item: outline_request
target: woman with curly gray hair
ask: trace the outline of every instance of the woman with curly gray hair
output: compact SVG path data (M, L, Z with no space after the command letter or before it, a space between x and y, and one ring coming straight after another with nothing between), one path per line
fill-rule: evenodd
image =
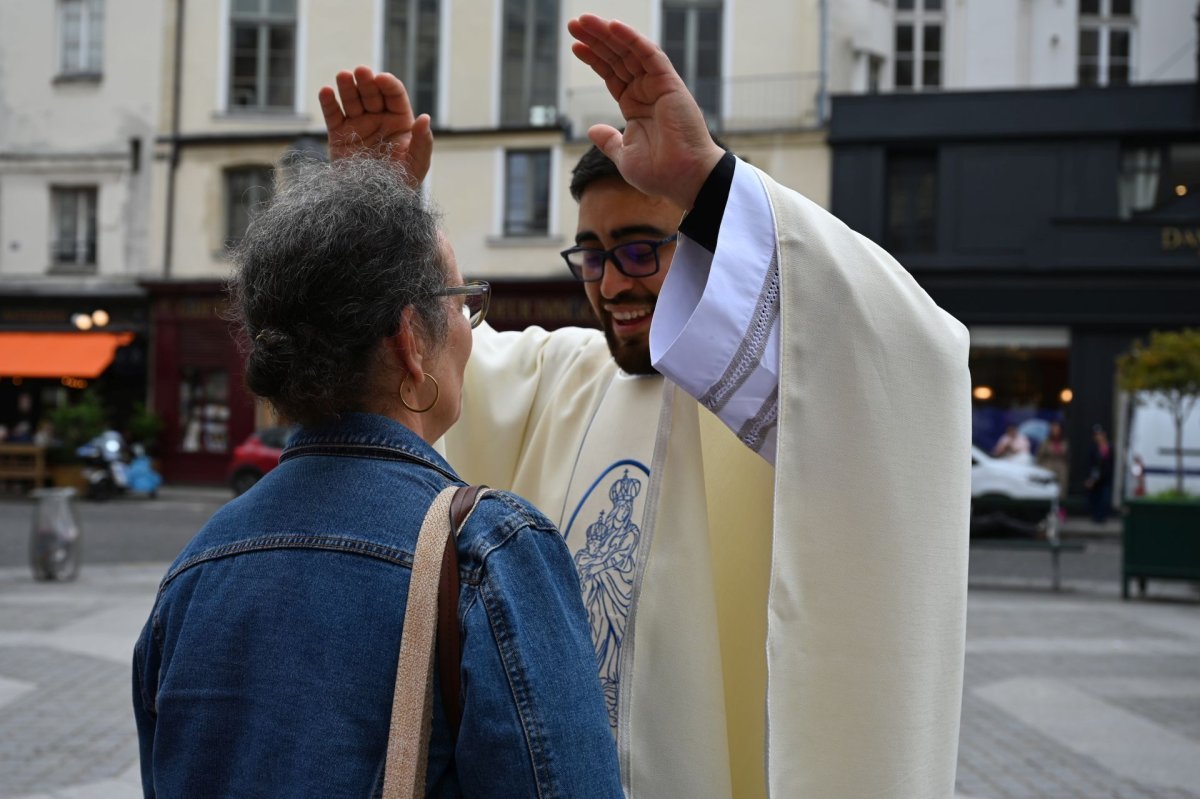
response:
M382 785L398 654L417 535L432 500L445 488L463 483L432 445L459 417L463 372L472 348L471 330L487 313L488 285L463 281L452 250L418 192L384 161L362 156L325 164L300 164L239 246L230 294L247 346L246 384L287 419L301 425L273 472L213 516L169 569L134 653L134 693L146 796L377 796ZM463 525L458 539L461 720L456 728L436 689L425 781L428 796L621 797L616 756L573 562L555 526L519 496L490 491Z

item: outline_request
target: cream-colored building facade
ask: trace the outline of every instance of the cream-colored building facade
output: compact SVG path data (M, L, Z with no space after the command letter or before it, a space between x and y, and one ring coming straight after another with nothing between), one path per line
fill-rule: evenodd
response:
M106 284L131 284L152 269L148 232L151 198L149 157L156 129L160 54L161 1L153 0L106 3L90 0L0 3L0 285L37 283L50 289Z
M361 64L394 71L408 82L419 109L433 114L437 149L426 190L442 214L460 263L469 275L494 279L568 279L559 251L573 243L576 206L568 191L571 167L588 146L587 125L617 120L616 107L595 76L572 56L565 21L596 6L576 0L216 0L204 3L167 3L155 187L154 252L168 253L161 274L173 280L222 278L229 270L224 244L237 233L230 205L267 196L245 178L249 168L267 169L290 149L323 148L324 128L316 94L339 70ZM725 142L748 159L822 203L827 202L829 169L819 110L821 5L817 0L782 3L764 0L682 3L618 0L598 9L656 36L673 35L681 60L699 63L694 80L714 87L710 120ZM266 103L239 94L251 69L234 53L256 27L259 60L264 42L269 51L255 91L271 95ZM272 59L290 60L293 80L287 86L271 85ZM405 72L414 52L436 71L436 79L423 81ZM410 38L388 36L404 15L419 22ZM511 87L525 82L525 96L506 103ZM184 15L178 38L174 13L182 6Z

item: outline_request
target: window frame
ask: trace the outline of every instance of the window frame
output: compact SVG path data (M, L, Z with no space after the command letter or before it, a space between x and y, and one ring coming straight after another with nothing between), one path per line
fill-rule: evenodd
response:
M885 155L884 184L884 217L883 232L885 249L898 255L931 255L937 253L939 246L940 155L936 149L904 149L889 150ZM922 179L927 174L932 182L929 222L928 241L923 240L925 235L920 229L923 224L920 215L920 188L913 179ZM905 192L905 210L909 217L899 233L894 216L893 183L903 179L911 184ZM925 173L913 168L901 169L897 167L903 162L914 165L925 161L931 168Z
M1128 15L1114 16L1112 12L1113 0L1097 0L1099 14L1085 14L1081 4L1079 8L1076 71L1077 85L1081 87L1106 87L1112 85L1130 85L1134 83L1136 59L1137 0L1129 0L1130 10ZM1128 54L1124 57L1125 77L1123 82L1112 82L1114 62L1111 52L1113 33L1124 33L1128 38ZM1082 44L1085 32L1097 33L1097 51L1095 56L1088 56L1090 66L1094 59L1095 83L1084 82L1083 73L1085 65Z
M553 210L552 206L553 196L552 185L554 177L554 150L549 147L520 147L503 149L502 198L501 234L504 239L533 239L550 237ZM511 166L514 156L545 156L545 180L541 189L544 193L544 223L539 228L524 224L518 226L518 221L513 213L511 182ZM536 222L543 220L537 219L535 213L538 200L534 195L539 189L532 178L524 193L524 199L531 207L529 216ZM536 175L536 171L532 168L529 175Z
M917 92L943 89L945 85L946 21L945 1L941 0L939 8L932 10L926 8L927 0L913 0L912 9L901 9L897 3L893 25L893 57L892 82L893 90ZM912 51L900 51L897 47L898 32L903 25L912 28ZM926 44L927 28L938 28L939 47L936 52L936 59L931 59ZM925 77L926 61L936 60L938 65L937 83L927 85ZM904 85L899 82L900 65L905 62L911 65L911 84ZM908 57L901 57L901 52L909 53Z
M51 231L50 252L51 271L59 272L94 273L99 268L99 186L95 184L50 184ZM62 203L69 198L75 205L73 211L75 232L69 248L62 246L64 232L60 224L62 216ZM60 257L69 250L74 253L71 258Z
M56 5L57 23L57 57L58 77L67 79L96 78L102 76L105 53L104 43L105 11L104 0L59 0ZM79 38L74 47L69 46L66 39L68 6L79 8ZM78 66L68 65L68 58L73 53L78 60ZM95 54L95 64L91 61Z
M222 171L222 191L223 213L222 247L225 252L238 245L243 237L256 212L255 208L270 202L274 194L277 176L274 166L263 164L239 164L225 167ZM269 185L265 185L265 196L253 204L245 201L246 194L253 189L263 188L263 175L268 175L270 179ZM240 220L235 220L235 214L241 214L244 208L245 224L241 225ZM235 187L234 181L247 177L247 181ZM241 228L235 235L235 227Z
M436 121L438 117L438 103L444 69L441 54L443 32L442 28L443 0L385 0L383 11L383 54L382 61L385 69L398 76L407 88L416 113L427 113ZM422 18L421 4L432 1L433 7L434 27L432 43L433 74L430 85L425 86L420 79L421 48L422 34L426 32L419 24ZM407 33L402 53L392 52L392 26L402 16L407 22Z
M228 33L228 50L225 61L228 73L225 82L225 109L232 114L295 113L298 105L297 94L300 72L299 68L301 27L300 0L292 0L292 10L290 14L271 13L270 7L271 0L252 0L260 5L257 14L241 13L236 8L238 0L229 0L226 29ZM274 29L288 29L291 34L290 81L291 85L286 104L271 104L270 99L273 82L270 73L271 52L270 37ZM238 90L236 83L239 78L236 70L237 48L237 33L240 28L253 28L256 34L254 91L256 96L255 104L240 104L235 101Z
M557 124L558 110L561 104L560 51L561 35L558 31L562 17L562 0L548 0L554 3L554 17L549 28L555 32L551 69L539 70L535 44L539 19L537 13L539 3L546 0L504 0L499 5L500 19L499 42L498 97L499 127L551 127ZM520 91L515 94L508 91L510 69L506 55L508 38L507 21L512 4L524 5L524 29L522 35L520 70ZM535 102L535 74L552 76L553 87L547 94L552 103L549 107L555 111L550 118L542 118L540 125L533 122L533 108L545 108L547 104ZM510 100L515 95L518 101Z
M679 11L685 13L683 40L684 53L681 64L672 63L696 99L712 125L721 120L725 91L724 92L726 12L728 8L723 0L662 0L659 5L660 21L660 39L663 50L667 52L666 29L668 11ZM716 11L718 21L718 34L715 41L717 68L715 77L698 78L700 42L700 13ZM711 98L702 96L707 92L701 92L700 81L714 81Z

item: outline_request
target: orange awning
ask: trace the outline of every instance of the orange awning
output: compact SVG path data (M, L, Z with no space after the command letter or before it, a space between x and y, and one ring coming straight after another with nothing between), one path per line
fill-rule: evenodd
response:
M111 363L117 349L130 343L134 337L134 333L90 332L36 333L16 332L0 332L0 377L43 378L73 377L78 378L97 378Z

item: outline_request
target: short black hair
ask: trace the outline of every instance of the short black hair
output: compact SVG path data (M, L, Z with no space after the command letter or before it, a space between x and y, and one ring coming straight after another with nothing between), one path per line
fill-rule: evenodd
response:
M579 202L585 189L593 183L606 178L614 177L624 182L623 178L616 166L599 148L593 145L580 159L572 171L570 190L572 197Z
M580 159L572 171L570 190L572 197L579 203L586 188L593 183L603 179L614 177L625 183L625 180L613 162L597 147L593 144ZM723 149L729 150L718 137L710 133L714 142Z

